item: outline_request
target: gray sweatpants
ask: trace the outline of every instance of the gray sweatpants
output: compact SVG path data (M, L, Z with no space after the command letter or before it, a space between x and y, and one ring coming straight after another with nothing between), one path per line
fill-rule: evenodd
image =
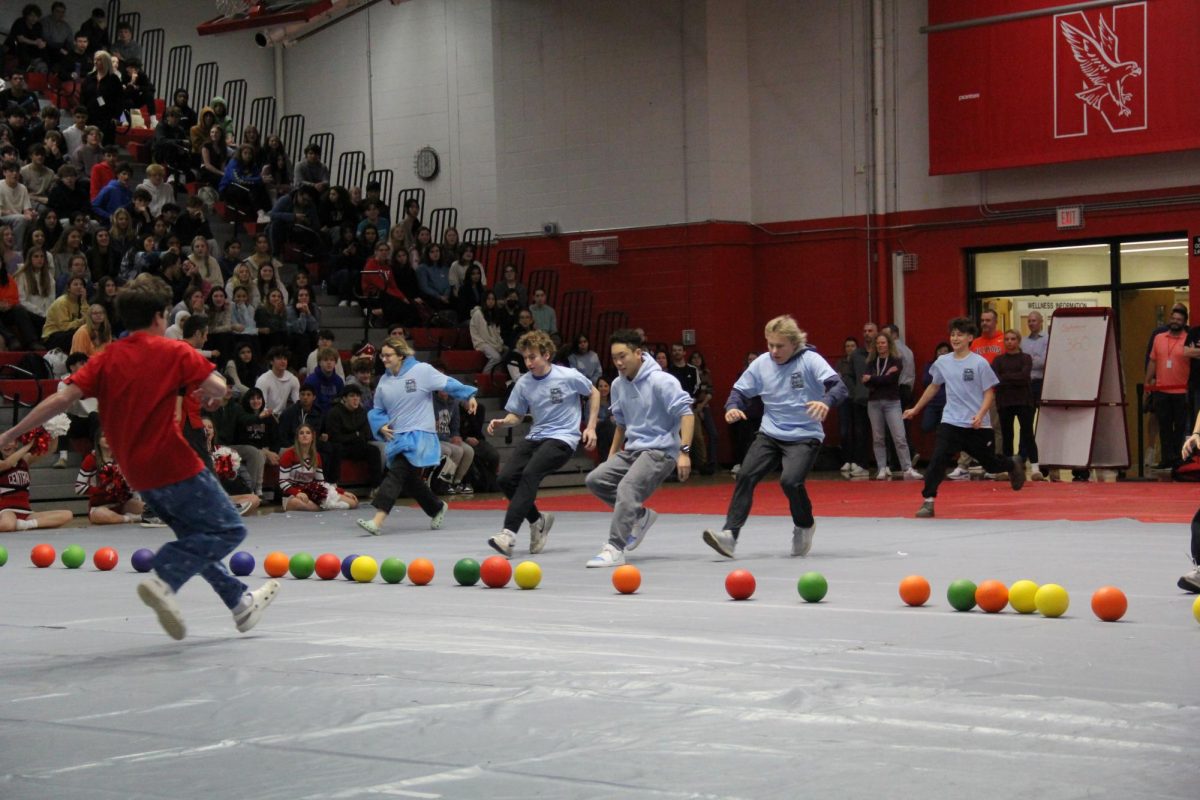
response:
M643 504L672 472L676 467L676 461L668 452L656 450L619 451L589 473L586 480L589 490L599 499L614 509L610 527L609 543L618 549L623 550L634 525L645 512Z
M814 524L811 502L807 494L804 483L821 447L821 441L814 439L787 442L775 439L760 431L757 435L742 463L728 510L723 529L731 531L736 539L750 512L755 487L769 472L782 467L781 486L788 500L794 526L808 528Z

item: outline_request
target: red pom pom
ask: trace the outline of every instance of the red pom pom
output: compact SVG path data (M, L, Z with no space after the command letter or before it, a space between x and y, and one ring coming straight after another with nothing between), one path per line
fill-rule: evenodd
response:
M97 476L97 485L103 495L109 498L111 502L123 504L132 498L132 492L119 467L114 463L110 462L100 469Z
M222 454L214 457L213 462L215 474L222 480L227 481L236 478L236 470L233 465L232 457L227 454Z
M30 456L39 456L45 454L49 449L52 442L52 438L45 428L40 426L31 430L19 438L19 442L23 445L33 443L29 453Z
M308 497L310 501L317 505L321 505L325 500L327 496L327 488L324 483L312 482L314 483L304 484L298 488Z

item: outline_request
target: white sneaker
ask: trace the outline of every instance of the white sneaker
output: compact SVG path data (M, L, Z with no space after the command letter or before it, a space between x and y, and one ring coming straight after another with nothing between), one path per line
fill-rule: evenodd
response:
M1179 578L1177 585L1185 591L1195 594L1200 594L1200 564L1196 564L1191 570Z
M257 217L256 223L262 225L266 225L270 223L271 219L268 213L264 211L260 211Z
M703 533L703 541L719 553L728 558L733 558L736 545L736 540L731 531L727 530L714 531L706 529Z
M737 464L732 467L731 472L731 476L735 478L740 474L741 468L741 464Z
M606 543L598 554L587 561L586 568L601 568L618 566L625 563L625 553L610 543Z
M890 472L886 469L880 469L877 473L875 477L876 481L883 481L890 480L891 476Z
M852 464L849 473L849 478L862 478L869 477L870 472L866 469L856 464Z
M54 462L53 467L55 469L62 469L67 468L68 464L68 458L66 453L60 453L60 454L56 461Z
M848 474L851 470L853 465L849 462L845 462L840 468L840 472L844 474Z
M349 307L349 301L345 300L341 300L338 304L338 307Z
M272 602L280 587L279 580L272 579L267 581L257 589L244 595L242 602L233 612L234 620L238 631L242 633L248 632L257 624L268 605Z
M516 535L509 530L505 529L488 540L488 545L506 557L511 557L516 540Z
M245 516L253 507L253 503L249 501L245 501L238 503L236 507L240 516Z
M530 524L530 547L529 551L531 555L540 554L544 549L549 532L553 525L555 518L552 513L542 513L537 521Z
M924 476L914 468L911 467L903 473L903 480L923 480Z
M810 552L815 532L815 521L814 524L808 528L794 527L791 553L793 557L801 557L806 556Z
M643 513L635 523L627 539L625 547L626 551L631 551L637 548L644 539L646 534L649 529L655 522L658 516L657 512L652 509L644 508Z
M1030 472L1029 479L1033 481L1041 481L1045 480L1045 476L1041 472L1038 464L1033 462L1030 466Z
M356 301L351 299L350 303L350 307L356 308L360 308L360 304Z
M443 526L445 515L449 508L447 503L443 502L440 510L431 518L430 525L430 530L439 530Z
M957 467L951 471L947 477L950 480L960 481L970 479L970 471L961 467Z
M182 640L186 634L186 627L183 621L180 609L176 600L176 594L166 583L155 575L139 583L137 591L140 599L148 606L156 612L160 624L167 633L175 640Z

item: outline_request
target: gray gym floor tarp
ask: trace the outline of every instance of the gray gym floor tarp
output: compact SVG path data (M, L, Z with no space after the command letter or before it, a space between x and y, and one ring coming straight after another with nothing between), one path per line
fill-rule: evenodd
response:
M1187 527L1120 520L1085 523L821 518L810 558L789 558L790 522L778 517L752 517L735 563L719 559L699 539L712 517L663 515L633 559L644 581L636 596L616 595L608 571L582 567L606 539L608 516L594 513L560 513L540 562L545 578L535 591L458 587L451 574L457 558L492 556L484 542L499 527L500 512L471 511L466 503L453 507L444 530L431 533L419 511L396 509L382 538L359 536L350 511L251 518L245 547L260 561L271 550L431 558L438 574L428 587L288 579L258 629L243 637L209 586L197 578L180 593L190 635L182 643L169 640L137 597L129 556L137 546L156 547L171 532L128 527L38 531L0 536L11 557L0 573L0 798L769 798L830 797L1179 798L1200 797L1195 732L1200 713L1200 629L1175 581L1186 565ZM1059 582L1071 592L1071 607L1063 618L954 612L945 601L946 585L957 578ZM83 545L90 557L81 570L33 568L28 551L42 542ZM1125 621L1103 624L1090 612L1090 593L1106 583L1122 587L1131 602ZM911 610L898 600L897 583L908 573L924 574L934 586L929 606ZM723 591L724 576L735 566L752 570L759 586L752 600L734 603ZM795 591L798 575L811 568L825 573L831 588L824 603L806 605ZM90 554L105 544L119 549L122 563L111 574L94 570ZM527 556L524 530L513 565Z

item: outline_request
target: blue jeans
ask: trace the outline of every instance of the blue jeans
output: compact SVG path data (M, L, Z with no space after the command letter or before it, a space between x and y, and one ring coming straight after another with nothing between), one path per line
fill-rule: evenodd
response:
M229 609L233 609L247 590L247 586L232 576L221 560L235 549L246 537L247 532L236 509L212 472L206 469L189 479L155 489L145 490L140 493L162 520L168 524L178 537L176 541L168 542L158 551L153 563L156 574L176 592L197 572L213 587Z

